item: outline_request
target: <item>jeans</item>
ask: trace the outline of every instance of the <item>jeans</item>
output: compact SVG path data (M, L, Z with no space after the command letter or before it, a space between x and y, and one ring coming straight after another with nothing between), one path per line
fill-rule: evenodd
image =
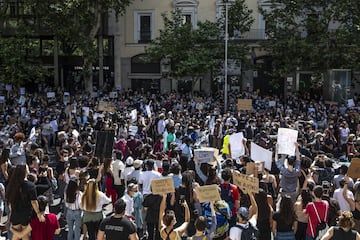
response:
M87 226L88 232L89 240L96 240L97 234L99 227L101 221L93 221L89 222L86 222L85 225Z
M306 235L306 240L313 240L316 239L312 237L307 234Z
M79 240L81 235L81 219L82 211L80 210L75 210L67 209L66 218L67 223L68 227L68 231L67 238L69 240Z

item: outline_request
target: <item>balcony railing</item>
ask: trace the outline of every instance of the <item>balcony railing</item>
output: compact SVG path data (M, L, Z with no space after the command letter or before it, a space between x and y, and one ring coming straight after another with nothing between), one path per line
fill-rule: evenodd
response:
M247 32L241 33L235 33L233 37L230 37L230 40L266 40L267 38L265 31L265 29L251 29Z

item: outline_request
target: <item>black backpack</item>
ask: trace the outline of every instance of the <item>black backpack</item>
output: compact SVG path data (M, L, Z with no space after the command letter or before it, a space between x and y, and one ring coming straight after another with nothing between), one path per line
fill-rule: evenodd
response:
M259 236L259 232L256 226L253 226L249 221L248 226L247 228L246 228L239 225L235 225L235 227L240 228L242 231L240 240L257 240Z

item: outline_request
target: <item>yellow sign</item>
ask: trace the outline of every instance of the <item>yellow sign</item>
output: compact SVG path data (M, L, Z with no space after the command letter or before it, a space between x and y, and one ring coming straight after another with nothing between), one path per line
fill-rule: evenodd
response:
M198 186L195 190L200 203L201 202L218 201L222 199L220 197L218 185L214 185L216 184L212 185L207 185L199 187Z
M257 193L259 192L259 179L255 177L251 177L237 172L233 172L233 180L234 184L238 186L241 190L247 193L252 193L250 192Z
M347 172L348 177L349 175L355 182L357 178L360 178L360 158L352 158L351 161L351 163Z
M176 192L175 191L173 180L172 178L161 178L159 179L155 179L151 180L151 186L153 195L154 194L164 194Z
M252 103L252 99L238 99L237 108L239 111L242 110L253 110Z

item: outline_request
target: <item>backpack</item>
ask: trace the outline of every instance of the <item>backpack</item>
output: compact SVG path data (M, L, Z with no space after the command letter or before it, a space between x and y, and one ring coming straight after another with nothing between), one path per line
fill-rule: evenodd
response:
M228 232L229 228L229 220L231 215L230 210L227 203L223 200L221 200L216 202L214 207L216 219L216 229L214 233L214 238L222 237L223 236ZM207 229L210 229L212 224L212 218L210 205L208 202L202 204L203 211L203 215L206 217L207 221Z
M329 227L326 221L328 209L328 207L326 207L325 214L325 216L323 220L320 220L320 218L317 210L314 204L312 205L315 211L317 218L319 222L317 226L316 227L316 234L314 239L316 240L320 240L326 233L329 228Z
M232 185L230 182L227 186L221 185L221 199L228 203L230 210L232 210L234 205L234 202L231 189L232 189Z
M236 227L242 230L241 235L241 240L257 240L259 236L259 231L256 226L253 226L249 221L248 223L248 227L246 228L239 225L234 225L234 227Z

